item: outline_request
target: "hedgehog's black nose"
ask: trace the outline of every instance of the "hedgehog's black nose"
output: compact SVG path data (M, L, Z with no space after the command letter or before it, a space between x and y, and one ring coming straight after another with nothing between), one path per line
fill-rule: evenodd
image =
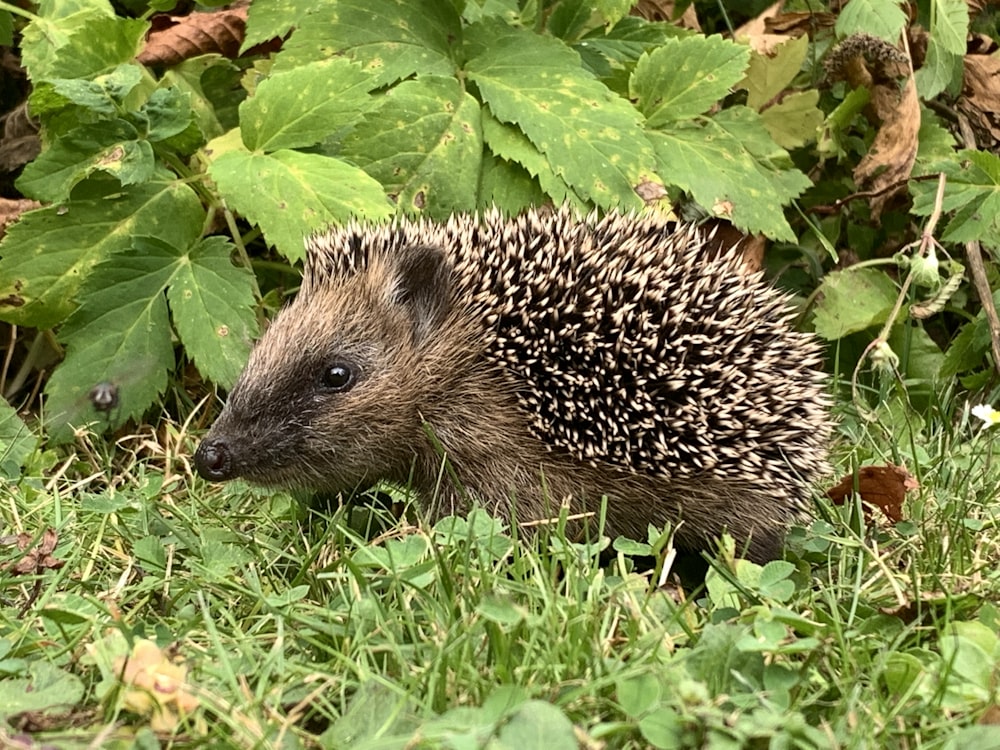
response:
M226 442L223 438L208 438L202 441L195 455L195 464L198 472L203 478L215 481L222 481L231 478L232 464L230 451Z

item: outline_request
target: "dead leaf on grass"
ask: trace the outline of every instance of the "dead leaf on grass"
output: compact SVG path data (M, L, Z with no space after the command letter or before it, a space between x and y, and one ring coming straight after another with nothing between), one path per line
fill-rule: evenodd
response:
M6 567L13 575L39 574L47 570L53 570L60 569L65 565L65 561L51 555L58 543L58 537L54 529L48 527L43 533L41 539L37 545L32 548L32 544L36 539L35 535L23 532L14 537L5 537L0 539L0 543L7 545L16 544L19 550L27 553L16 562Z
M882 466L862 466L857 473L857 490L866 509L877 508L893 523L902 521L904 517L902 507L907 492L918 488L919 484L905 467L889 464ZM849 474L825 494L836 504L841 505L853 494L855 486L855 476Z
M150 719L150 728L158 732L175 732L181 720L200 705L187 680L188 667L179 660L175 649L161 649L155 642L145 639L136 639L130 655L116 659L114 669L125 688L123 698L125 708Z

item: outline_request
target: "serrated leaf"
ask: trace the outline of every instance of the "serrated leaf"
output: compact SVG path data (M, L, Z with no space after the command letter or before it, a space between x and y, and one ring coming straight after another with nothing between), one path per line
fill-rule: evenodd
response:
M674 122L688 120L708 110L727 94L743 77L749 58L749 48L717 37L692 37L669 40L660 48L639 58L629 82L630 97L637 100L639 110L645 115L648 127L655 128Z
M872 267L831 272L825 276L819 290L819 300L816 305L814 323L816 334L829 341L834 341L851 334L884 324L895 304L898 291L891 279L883 272Z
M123 193L105 183L79 186L80 195L64 206L46 208L26 213L10 228L0 247L0 319L41 329L51 328L66 318L75 307L75 299L82 281L87 278L96 264L114 252L128 247L134 234L155 235L172 244L184 245L201 234L204 212L200 200L189 186L174 182L153 182L135 186Z
M164 291L172 275L175 257L162 252L152 252L148 243L142 251L130 250L117 253L99 265L81 292L81 306L60 329L60 339L67 343L65 359L54 371L45 388L45 420L51 440L62 442L72 437L72 428L103 421L109 427L117 427L129 419L140 417L165 389L168 383L168 371L174 364L172 337ZM103 414L96 409L88 394L99 384L113 388L117 403Z
M815 88L805 91L797 92L783 98L781 102L765 109L761 114L761 122L768 131L775 143L786 149L798 148L817 138L819 129L825 120L824 114L818 107L819 93Z
M753 51L750 57L745 80L741 88L748 90L746 106L759 111L788 86L799 72L809 47L809 37L804 35L788 39L767 52Z
M644 204L634 190L645 182L661 183L655 172L655 154L639 124L640 116L630 104L611 92L580 67L577 55L556 39L513 28L492 18L467 29L473 55L465 68L494 116L504 123L515 123L540 152L544 153L557 174L579 195L603 207L638 208Z
M265 155L234 151L223 154L211 164L209 171L228 204L262 229L268 240L287 258L297 260L304 257L304 237L331 224L342 223L356 217L372 220L388 217L393 210L380 184L359 168L333 158L287 150Z
M632 7L635 3L631 0L597 0L595 4L598 12L607 26L612 26L627 16Z
M146 118L148 126L147 139L152 142L162 141L182 133L192 121L193 115L190 104L190 95L186 92L172 88L160 88L154 91L140 111L142 116Z
M151 145L140 137L134 126L124 120L118 119L80 126L56 141L37 158L26 166L16 184L24 195L41 201L52 202L65 200L75 185L96 171L102 171L117 177L123 186L146 182L152 177L155 164L155 159Z
M931 0L930 4L932 8L931 15L933 21L930 32L932 40L936 40L942 49L954 55L962 56L967 52L967 39L970 22L968 4L963 0Z
M933 36L929 39L924 62L920 69L916 71L914 77L918 92L923 99L932 99L949 87L953 80L959 80L963 70L962 56L951 53L945 50L938 40Z
M481 171L477 209L481 211L496 207L506 215L513 216L532 206L542 205L547 197L535 179L520 165L492 155L487 151L484 155Z
M248 15L244 40L240 49L241 54L255 46L274 38L283 38L291 30L300 25L302 19L322 7L326 3L302 3L295 0L256 0L248 7Z
M372 177L379 181L394 202L407 213L427 211L429 215L444 218L454 211L470 211L475 208L483 146L479 103L452 77L423 76L413 80L404 82L385 93L376 109L343 141L341 152L344 158L360 166Z
M112 115L116 113L116 105L121 103L141 81L143 71L135 64L123 64L107 75L98 76L92 81L81 79L54 79L44 83L49 86L57 93L70 102L101 115ZM33 105L33 112L37 115L42 113Z
M871 34L893 43L897 41L907 21L907 17L900 6L900 0L852 0L840 10L835 27L837 37L842 38L859 33Z
M239 70L227 59L202 56L182 63L166 71L160 84L188 94L188 101L198 128L206 141L218 137L238 123L238 107L246 93L238 84Z
M773 143L756 114L752 110L737 107L725 111L699 125L678 126L668 131L655 131L650 134L664 173L670 176L670 182L691 193L696 201L715 215L726 218L747 233L762 233L775 239L794 240L794 235L780 208L812 184L799 170L782 168L785 162L790 163L787 154Z
M1000 158L987 152L962 149L955 157L931 166L935 171L944 171L948 179L942 206L945 212L954 212L942 237L943 241L961 243L978 240L992 246L1000 246ZM914 195L913 212L919 215L929 215L934 209L936 183L917 183L910 188Z
M275 58L275 71L283 71L320 59L342 56L359 63L374 79L373 88L385 86L415 74L449 75L454 73L456 67L451 58L453 46L459 44L462 37L462 29L459 17L450 3L437 0L410 0L404 3L391 0L342 0L316 8L314 12L303 17L291 38L284 43L282 52Z
M241 131L247 148L251 150L270 151L314 145L338 130L358 121L374 104L368 93L376 84L375 79L358 65L344 58L332 58L311 63L283 73L277 73L257 86L255 94L240 106Z
M549 33L564 40L572 40L583 34L592 24L592 18L595 14L595 8L592 0L564 0L557 4L546 21L546 27Z
M35 17L26 29L22 45L23 61L33 80L89 78L108 71L123 63L131 62L139 50L149 26L147 21L106 16L103 12L84 12L74 18L56 23L48 19Z
M24 422L19 417L16 410L0 397L0 476L9 479L16 479L25 460L35 449L38 443L38 438Z
M542 190L556 204L570 202L582 210L586 208L586 202L576 195L560 176L553 170L547 159L521 131L517 126L501 123L484 108L482 121L484 139L492 152L503 159L515 162L525 169L529 175L537 179Z
M250 270L232 263L231 256L234 248L228 239L221 237L207 237L189 250L173 276L168 289L168 298L175 326L187 353L191 356L202 375L227 389L232 387L244 366L258 331L254 308L256 285L255 278Z
M636 61L645 51L662 46L670 39L693 35L693 32L665 23L652 23L636 17L625 17L609 30L599 28L590 32L573 47L578 51L588 50L598 53L609 60L621 63L631 63Z

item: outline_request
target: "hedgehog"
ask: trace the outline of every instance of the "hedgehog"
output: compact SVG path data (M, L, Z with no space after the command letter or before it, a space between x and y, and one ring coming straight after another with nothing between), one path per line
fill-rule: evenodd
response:
M813 335L794 330L788 297L744 265L736 247L710 254L705 230L652 215L618 214L582 217L565 207L506 217L499 212L453 216L444 223L401 218L376 226L353 223L310 237L301 289L262 336L195 457L198 473L213 482L241 478L257 484L346 495L384 481L409 487L432 519L469 510L474 503L525 527L541 525L567 512L582 534L603 521L602 533L646 540L650 528L674 524L675 546L688 551L710 550L724 531L734 536L745 558L761 562L781 556L787 524L808 514L810 487L825 470L831 423L819 344Z

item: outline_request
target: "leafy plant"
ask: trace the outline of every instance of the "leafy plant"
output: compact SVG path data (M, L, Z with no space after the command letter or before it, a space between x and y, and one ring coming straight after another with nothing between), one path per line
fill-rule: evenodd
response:
M790 241L795 236L781 209L811 184L772 137L764 117L739 101L715 111L746 75L750 49L718 37L689 36L672 26L626 16L628 3L591 4L568 0L547 8L502 4L333 0L298 9L260 0L250 8L244 49L294 30L270 61L251 56L234 63L212 54L158 70L135 61L148 25L140 20L116 17L105 0L87 0L74 6L41 6L21 29L22 56L33 85L29 106L42 123L43 150L16 181L22 194L53 205L23 215L0 245L0 319L39 330L55 329L66 358L46 384L46 419L52 439L68 439L71 426L99 419L112 428L140 415L165 390L182 357L218 386L231 387L257 330L253 306L259 294L246 244L258 234L290 262L302 260L304 236L335 222L387 219L395 210L434 217L497 206L510 213L545 200L573 203L581 210L669 210L668 197L683 189L715 216L729 219L740 229ZM805 117L798 128L782 125L782 142L803 143L822 117L812 98L798 107ZM99 383L117 389L115 409L103 409L89 397Z

